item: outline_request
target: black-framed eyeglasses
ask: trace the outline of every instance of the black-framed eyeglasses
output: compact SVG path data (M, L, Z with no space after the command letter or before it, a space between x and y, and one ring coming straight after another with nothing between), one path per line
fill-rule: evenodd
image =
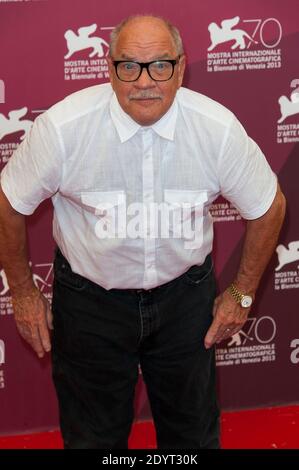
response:
M166 81L172 78L174 71L174 67L179 61L180 55L176 59L168 60L157 60L149 62L143 63L133 61L123 60L117 60L112 62L115 68L117 77L122 81L126 82L130 82L137 81L141 75L144 68L146 68L147 72L152 80L157 81Z

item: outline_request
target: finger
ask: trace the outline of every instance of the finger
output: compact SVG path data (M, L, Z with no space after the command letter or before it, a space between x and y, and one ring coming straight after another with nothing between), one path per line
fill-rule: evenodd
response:
M53 330L54 329L53 324L53 315L51 310L49 306L47 306L46 319L47 317L47 325L50 330Z
M231 329L226 329L223 333L218 336L216 342L218 344L227 339L231 337L232 335L233 334Z
M235 328L231 328L231 329L228 336L226 337L231 337L235 334L239 332L238 331L242 328L238 327L233 327Z
M42 345L45 351L48 352L51 350L51 345L49 332L47 324L47 321L45 317L43 317L40 321L38 327L39 334L41 342Z
M218 319L214 319L205 337L204 342L205 348L208 349L214 344L218 336L219 332L219 328L220 326L219 321L216 320Z
M214 302L213 310L212 314L215 319L215 317L218 307L219 301L219 297L217 297Z
M51 350L51 343L49 331L49 321L51 325L51 316L50 307L47 301L43 296L41 299L43 303L43 311L40 311L40 315L41 314L38 318L38 330L41 342L45 351L48 352Z
M217 310L217 305L216 300L213 307L213 313L212 311L213 318L215 318Z
M230 324L224 324L219 321L218 322L217 330L214 331L214 334L213 343L219 343L225 339L229 338L232 334L233 329L234 331L234 326Z
M217 344L231 337L240 330L240 329L239 325L237 328L235 325L227 325L225 329L224 329L219 337L216 342L217 342Z
M32 347L37 354L39 358L42 358L44 356L45 352L40 336L38 331L36 328L36 331L31 334L31 338L30 341L29 341Z
M37 327L32 327L30 324L30 328L27 324L25 324L18 322L16 324L18 331L21 336L35 351L38 355L42 354L43 353L43 349L41 343L36 340L40 338L39 337Z

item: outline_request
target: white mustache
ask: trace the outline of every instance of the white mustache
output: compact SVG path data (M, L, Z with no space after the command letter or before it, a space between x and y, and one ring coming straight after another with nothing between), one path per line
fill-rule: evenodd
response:
M160 99L163 97L160 95L158 95L154 93L145 91L137 94L133 94L129 95L129 99L132 100L153 99Z

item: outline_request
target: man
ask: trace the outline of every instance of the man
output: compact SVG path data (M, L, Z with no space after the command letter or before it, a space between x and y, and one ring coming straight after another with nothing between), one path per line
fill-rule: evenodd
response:
M158 448L215 448L219 447L218 410L215 389L214 345L238 332L245 322L262 274L274 249L285 212L285 201L274 175L260 150L230 111L206 97L181 87L186 63L179 32L165 20L151 16L137 16L125 20L112 32L109 65L111 83L88 88L71 95L36 119L30 135L18 149L1 174L1 258L10 286L18 330L41 358L51 348L49 331L52 327L52 317L48 303L34 285L27 258L24 215L30 215L43 199L52 197L54 208L53 232L58 246L54 269L53 305L54 327L52 341L53 375L59 402L62 434L66 448L125 448L133 417L133 397L140 363L147 389L157 433ZM207 208L220 193L233 202L247 221L246 235L239 269L232 284L215 300L215 284L210 253L212 249L212 222ZM147 217L154 212L160 216L159 220ZM142 206L137 223L133 215Z

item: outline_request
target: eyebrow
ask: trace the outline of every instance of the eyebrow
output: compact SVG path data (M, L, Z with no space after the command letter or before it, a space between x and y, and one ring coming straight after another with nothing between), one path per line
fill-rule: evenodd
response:
M158 57L153 58L147 62L149 62L163 60L172 60L172 58L169 53L163 53L165 54L158 55ZM137 58L124 53L120 56L122 60L125 60L139 62L138 58Z

